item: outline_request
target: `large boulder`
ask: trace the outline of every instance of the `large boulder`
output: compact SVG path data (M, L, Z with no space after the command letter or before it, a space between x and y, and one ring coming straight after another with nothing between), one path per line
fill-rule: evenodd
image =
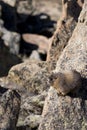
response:
M82 129L86 130L87 128L87 1L85 0L85 2L83 8L83 9L79 18L79 21L68 44L65 48L57 62L56 68L54 71L54 72L58 72L60 71L74 69L81 73L82 79L82 86L76 94L69 94L66 96L60 96L56 93L58 92L52 88L51 87L48 93L48 97L46 98L44 107L42 115L42 120L39 127L39 130L84 130Z
M21 107L18 121L17 126L18 130L19 129L26 127L24 128L33 128L33 129L38 127L40 123L41 119L41 116L45 99L47 95L48 90L50 85L49 84L49 78L48 78L50 73L49 70L48 64L45 62L28 61L21 64L15 66L10 69L12 70L10 70L7 78L3 78L0 80L0 84L2 84L4 86L8 86L8 88L17 90L20 93L21 97ZM15 86L10 84L18 84Z

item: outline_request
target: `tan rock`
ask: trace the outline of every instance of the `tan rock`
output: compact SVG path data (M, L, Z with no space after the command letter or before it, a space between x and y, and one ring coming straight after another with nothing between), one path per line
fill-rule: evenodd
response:
M22 36L24 41L28 43L31 43L33 45L37 45L38 49L38 51L43 53L47 53L49 44L49 42L48 38L47 38L44 36L33 34L23 34Z
M0 0L13 7L14 7L16 3L16 0Z

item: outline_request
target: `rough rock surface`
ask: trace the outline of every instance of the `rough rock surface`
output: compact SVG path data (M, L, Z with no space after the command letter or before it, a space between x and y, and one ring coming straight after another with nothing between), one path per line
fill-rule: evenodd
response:
M13 66L9 72L8 76L9 80L13 81L11 82L15 82L17 83L21 86L27 89L28 91L29 92L38 94L44 92L42 91L47 90L48 87L46 86L49 86L49 81L47 77L49 76L49 69L46 62L31 61L27 61L27 62L14 66Z
M82 129L86 130L87 128L87 23L86 25L87 17L87 1L85 0L84 6L80 16L79 19L79 21L69 42L68 44L61 55L57 63L56 69L54 72L56 71L57 72L70 69L74 69L81 73L82 77L83 77L82 82L82 86L78 92L77 94L70 94L64 97L63 96L59 96L56 91L52 88L49 89L47 100L46 98L44 108L43 110L42 119L41 123L39 127L39 130L84 130Z
M0 129L3 130L15 130L18 117L20 108L20 104L21 100L20 99L20 95L15 91L9 90L11 89L8 90L2 87L0 87Z
M47 95L48 90L50 85L49 84L49 78L48 78L50 73L49 70L49 68L46 62L44 62L28 61L21 64L15 66L10 69L12 70L10 70L7 78L1 81L0 81L3 86L7 86L3 84L9 84L7 85L10 89L10 86L13 86L8 83L17 84L17 88L16 86L11 89L16 89L21 95L22 96L21 103L21 107L18 121L17 128L23 128L24 125L26 129L27 128L37 128L41 120L41 115L45 99ZM33 119L32 117L33 114Z
M66 1L64 2L63 0L63 5L61 6L63 6L62 10L62 14L59 20L58 21L57 29L56 30L53 36L50 47L49 47L47 59L49 62L49 60L51 61L50 64L52 64L51 67L52 65L51 69L55 69L56 63L56 62L59 58L63 50L68 43L69 40L72 35L72 33L77 23L78 17L80 13L81 9L81 8L76 1L77 0L73 1L72 0L70 1Z

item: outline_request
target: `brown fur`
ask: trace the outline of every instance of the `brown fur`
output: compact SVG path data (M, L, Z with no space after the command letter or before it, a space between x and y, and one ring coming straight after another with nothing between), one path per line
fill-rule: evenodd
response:
M69 94L67 93L74 91L72 90L76 90L80 88L81 84L81 77L80 73L76 72L78 71L72 70L71 71L67 71L62 73L61 72L52 74L50 78L51 82L51 85L57 90L58 94L63 95Z

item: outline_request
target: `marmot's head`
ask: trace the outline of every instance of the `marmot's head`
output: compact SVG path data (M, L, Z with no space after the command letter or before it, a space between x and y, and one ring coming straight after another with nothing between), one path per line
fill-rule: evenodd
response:
M62 74L61 72L55 73L52 72L52 73L49 78L50 80L50 84L53 85L56 79L61 79L59 78L63 75Z

